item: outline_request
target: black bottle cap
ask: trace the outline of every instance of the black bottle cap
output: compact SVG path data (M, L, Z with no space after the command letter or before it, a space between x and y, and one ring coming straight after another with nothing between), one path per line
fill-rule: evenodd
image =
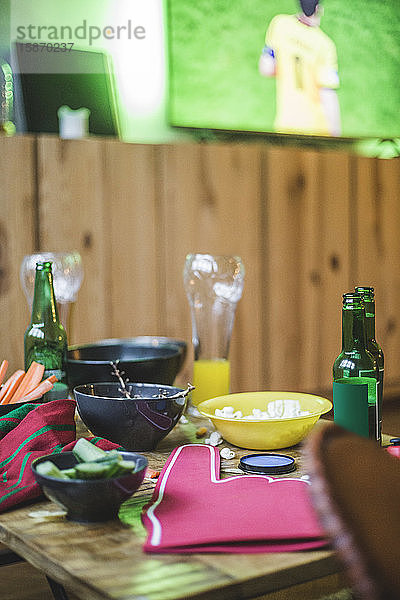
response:
M296 469L295 459L290 456L281 454L251 454L241 457L238 467L246 473L251 473L265 475L274 475L290 473Z
M397 438L391 438L390 440L390 444L391 444L395 446L399 446L400 444L400 437L395 437Z

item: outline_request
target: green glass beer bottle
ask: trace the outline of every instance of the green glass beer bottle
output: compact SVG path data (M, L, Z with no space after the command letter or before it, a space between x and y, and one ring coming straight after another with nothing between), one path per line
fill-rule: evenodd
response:
M374 288L367 286L358 286L354 289L362 296L365 308L365 319L366 335L367 349L375 357L379 372L378 394L379 414L382 419L383 388L384 378L384 355L382 349L376 340L375 335L375 307Z
M352 383L357 384L368 384L368 421L369 437L381 443L381 420L380 409L377 396L378 378L378 371L377 364L372 354L367 350L365 320L365 310L363 301L360 294L354 292L343 294L342 323L342 348L341 352L334 362L333 369L333 381L341 383L349 383L348 379L352 377Z
M58 380L54 385L53 389L44 396L45 401L64 398L68 398L68 390L66 376L67 342L66 332L59 320L53 285L52 262L37 262L36 267L35 282L31 321L24 335L24 349L25 371L29 368L30 364L34 361L45 365L44 378L54 374Z

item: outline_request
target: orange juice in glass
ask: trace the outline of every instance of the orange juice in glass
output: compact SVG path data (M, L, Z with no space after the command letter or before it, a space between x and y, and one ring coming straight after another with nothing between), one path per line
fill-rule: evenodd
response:
M228 359L199 359L194 361L193 368L193 384L195 388L192 393L192 404L196 406L202 401L215 397L228 394L230 389L230 364Z

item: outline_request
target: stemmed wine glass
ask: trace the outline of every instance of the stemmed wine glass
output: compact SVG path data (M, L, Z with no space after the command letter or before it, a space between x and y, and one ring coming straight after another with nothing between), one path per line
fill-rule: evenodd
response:
M23 258L20 269L20 279L30 310L32 306L34 290L36 263L44 261L51 261L53 264L52 268L55 294L59 313L59 318L67 331L70 304L76 301L77 295L82 283L83 277L83 271L82 258L78 251L68 251L66 252L44 252L27 255Z

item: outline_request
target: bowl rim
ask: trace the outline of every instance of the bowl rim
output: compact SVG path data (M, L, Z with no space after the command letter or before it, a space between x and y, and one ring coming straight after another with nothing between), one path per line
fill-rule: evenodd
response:
M198 411L204 416L212 420L243 424L262 423L274 423L305 420L325 414L331 410L334 404L328 399L318 395L300 392L271 391L252 392L242 392L220 396L206 400L204 400L197 405ZM315 411L308 414L294 417L281 418L257 419L256 418L248 419L243 418L239 419L219 416L214 414L213 415L201 409L201 405L212 400L216 400L219 398L225 398L228 396L235 396L251 394L264 394L266 393L276 394L279 393L302 396L310 396L319 400L323 400L324 407L321 406L321 410Z
M31 469L34 474L46 481L51 481L60 483L61 485L73 483L74 484L78 484L83 482L97 484L108 481L116 481L140 473L148 467L148 459L144 455L137 452L125 450L121 450L121 453L128 454L133 458L134 455L143 459L143 464L139 469L135 469L134 471L123 474L117 477L93 479L61 479L47 475L43 475L37 472L35 466L36 464L45 460L51 460L56 456L60 455L75 456L72 451L63 452L43 455L34 459L31 464Z
M157 356L143 357L120 360L119 363L132 363L162 359L169 358L176 356L182 355L187 348L187 343L183 340L174 339L161 336L139 336L128 338L108 338L82 344L76 344L68 346L67 355L67 362L73 364L106 365L112 361L106 360L77 359L70 357L70 352L87 348L108 347L125 344L133 344L133 347L151 349L163 348L170 349L171 352L161 357ZM157 340L157 345L153 342Z
M120 384L116 381L111 381L109 382L97 382L82 384L74 387L73 391L76 402L79 404L79 399L75 396L75 392L86 398L95 398L103 400L125 401L123 400L134 401L158 402L161 400L169 400L169 395L162 398L145 397L137 398L127 398L123 396L118 397L112 396L103 396L88 394L78 389L90 386L119 386ZM176 386L164 384L158 384L143 382L128 382L127 385L133 385L141 387L155 387L162 388L173 391L173 394L185 391L184 389Z
M187 343L185 340L177 338L171 338L167 336L145 335L136 336L125 338L111 338L102 341L110 341L121 340L130 342L149 343L154 347L158 347L161 345L167 345L171 344L176 345L183 347L187 347Z

